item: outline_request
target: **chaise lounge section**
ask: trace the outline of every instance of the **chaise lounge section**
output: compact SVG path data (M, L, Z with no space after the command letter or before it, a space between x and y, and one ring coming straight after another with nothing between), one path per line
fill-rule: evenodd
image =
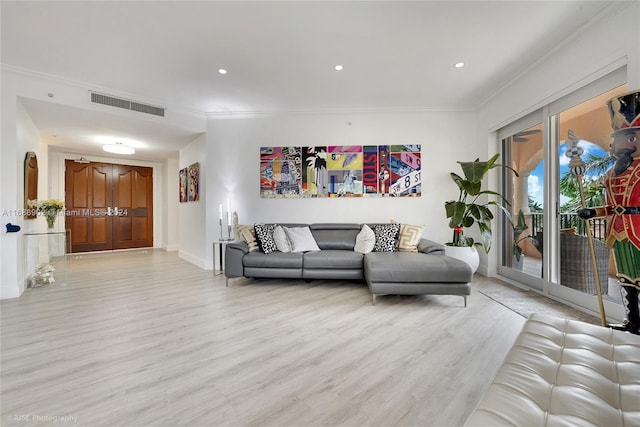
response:
M275 251L268 253L258 250L250 251L247 241L237 241L226 245L225 262L225 274L228 282L233 277L303 279L308 281L315 279L328 279L366 281L372 296L372 303L375 305L377 295L387 294L402 295L422 295L426 294L463 296L465 308L471 291L472 269L464 262L444 255L444 246L421 237L413 253L397 251L360 253L355 251L356 241L363 230L363 224L351 223L319 223L317 224L279 224L285 227L308 227L319 249L300 253Z

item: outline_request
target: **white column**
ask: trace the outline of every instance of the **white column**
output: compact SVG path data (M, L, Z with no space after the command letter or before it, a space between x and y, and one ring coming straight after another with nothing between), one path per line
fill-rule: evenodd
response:
M528 202L528 179L530 175L530 171L519 171L519 177L515 177L514 188L514 201L513 210L515 215L520 209L525 215L530 213Z

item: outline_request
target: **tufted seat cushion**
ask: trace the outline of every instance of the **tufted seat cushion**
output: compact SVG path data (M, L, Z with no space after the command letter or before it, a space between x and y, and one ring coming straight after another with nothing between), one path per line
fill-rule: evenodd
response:
M533 314L527 321L499 371L465 426L588 426L640 426L640 336L633 335L577 321Z

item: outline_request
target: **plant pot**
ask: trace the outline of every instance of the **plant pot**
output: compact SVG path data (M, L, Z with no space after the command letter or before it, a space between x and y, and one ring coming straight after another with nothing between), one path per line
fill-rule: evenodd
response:
M524 260L525 254L521 255L519 260L518 261L514 255L512 263L512 268L517 269L515 270L523 271L524 261Z
M475 247L469 247L445 246L445 255L461 260L465 262L472 268L472 272L475 273L478 269L480 260L479 255Z
M56 219L56 215L47 215L46 218L48 230L51 231L54 229Z

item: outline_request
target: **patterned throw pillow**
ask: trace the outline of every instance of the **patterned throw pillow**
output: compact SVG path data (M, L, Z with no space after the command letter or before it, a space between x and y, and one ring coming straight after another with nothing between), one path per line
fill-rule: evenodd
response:
M283 227L279 225L274 228L273 238L276 245L278 251L285 253L291 252L291 245Z
M398 250L405 252L418 252L417 246L422 236L425 226L420 226L405 224L401 224L399 235Z
M277 247L273 238L273 235L275 227L273 224L255 224L254 227L258 244L261 250L266 254L277 251Z
M374 227L375 243L373 251L376 252L395 252L397 245L397 239L399 232L400 228L400 224L379 224Z
M253 252L259 249L256 239L255 231L253 226L247 225L237 225L236 228L238 234L242 239L248 246L249 252Z
M357 235L355 244L354 251L360 253L368 253L372 251L375 245L376 237L373 231L368 225L364 224L361 230Z

